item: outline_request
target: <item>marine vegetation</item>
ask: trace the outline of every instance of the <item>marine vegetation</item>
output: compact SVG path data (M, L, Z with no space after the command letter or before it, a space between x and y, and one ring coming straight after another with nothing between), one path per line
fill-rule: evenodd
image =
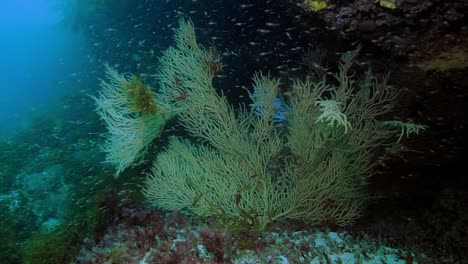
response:
M123 80L119 80L121 83L125 91L127 100L128 100L127 104L130 110L137 113L141 113L143 115L151 114L155 115L157 109L155 96L147 85L140 80L137 76L133 75L129 81Z
M14 228L13 221L7 219L3 219L0 223L0 259L6 263L15 264L21 264L22 253L21 249L17 246L16 242L18 239L13 228Z
M422 70L427 71L436 70L442 72L447 72L453 70L465 70L468 66L468 52L460 47L455 46L449 48L448 51L440 51L437 55L437 50L434 55L418 64L418 65Z
M25 258L24 263L29 264L54 264L69 263L78 255L80 248L80 243L83 238L83 234L74 226L63 225L48 233L39 233L32 237L25 249Z
M369 69L359 78L349 72L359 50L342 54L336 85L328 84L323 75L294 81L292 92L286 103L284 120L278 118L278 97L280 80L261 73L254 74L253 86L257 94L252 105L262 107L260 111L235 110L228 102L225 96L218 94L212 82L214 75L209 67L212 51L204 48L197 43L192 21L181 20L175 36L176 45L165 51L161 59L160 84L158 103L170 112L178 116L180 123L199 143L195 143L183 138L171 138L168 147L156 157L152 171L147 180L143 191L148 201L157 207L170 210L187 210L201 217L222 217L225 225L242 222L245 227L260 231L278 219L291 219L316 224L326 223L344 225L352 223L362 212L367 200L366 181L375 165L376 151L382 146L394 144L392 137L404 129L402 124L406 124L406 135L425 128L418 125L380 120L390 112L398 91L387 85L387 77L375 77Z

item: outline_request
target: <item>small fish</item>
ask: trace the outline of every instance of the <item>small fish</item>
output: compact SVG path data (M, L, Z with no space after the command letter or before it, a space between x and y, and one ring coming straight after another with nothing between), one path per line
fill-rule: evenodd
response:
M277 70L282 69L283 69L289 66L287 64L283 64L283 65L276 66L275 69L279 69Z
M291 51L295 51L303 49L303 47L297 46L299 47L295 47L290 49Z
M261 56L267 56L273 54L273 52L271 51L267 51L269 52L262 52L257 55Z
M257 32L264 34L269 33L273 32L271 30L261 29L257 29Z
M246 8L248 8L255 6L253 5L255 4L246 5L248 4L243 4L239 6L243 9Z

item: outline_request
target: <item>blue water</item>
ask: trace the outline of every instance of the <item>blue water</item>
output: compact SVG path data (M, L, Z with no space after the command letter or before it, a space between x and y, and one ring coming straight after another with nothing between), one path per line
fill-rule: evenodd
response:
M50 0L1 0L0 5L0 133L0 138L10 135L28 127L32 120L43 115L49 115L52 110L63 94L71 89L65 85L65 80L73 76L79 71L82 64L85 52L84 46L80 36L60 24L63 15L53 7Z

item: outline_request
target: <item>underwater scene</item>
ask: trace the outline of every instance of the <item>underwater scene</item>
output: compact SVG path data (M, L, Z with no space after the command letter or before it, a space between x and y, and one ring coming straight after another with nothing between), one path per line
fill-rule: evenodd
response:
M0 1L0 7L0 264L134 264L223 263L400 264L468 263L468 187L465 142L468 87L468 1L461 0L11 0Z

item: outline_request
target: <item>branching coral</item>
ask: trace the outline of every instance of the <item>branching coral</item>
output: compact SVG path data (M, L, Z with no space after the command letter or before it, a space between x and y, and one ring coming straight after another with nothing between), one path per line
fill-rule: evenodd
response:
M404 136L409 137L410 134L419 134L419 132L427 129L427 126L410 123L407 123L399 121L385 121L381 124L397 127L399 127L401 132L400 133L397 140L398 144Z
M106 69L107 81L101 80L101 90L98 97L92 97L96 103L96 111L105 122L107 127L108 132L105 143L102 148L106 155L106 161L117 167L114 177L118 177L126 168L142 160L150 142L161 133L162 127L170 116L162 109L157 108L156 98L150 88L135 76L130 77L120 74L112 68L106 65Z
M316 122L326 122L329 126L333 126L338 125L344 127L345 129L344 133L347 133L348 129L351 129L351 124L347 120L347 116L340 112L339 102L332 100L323 100L318 102L317 100L316 105L320 107L321 113L317 118Z

